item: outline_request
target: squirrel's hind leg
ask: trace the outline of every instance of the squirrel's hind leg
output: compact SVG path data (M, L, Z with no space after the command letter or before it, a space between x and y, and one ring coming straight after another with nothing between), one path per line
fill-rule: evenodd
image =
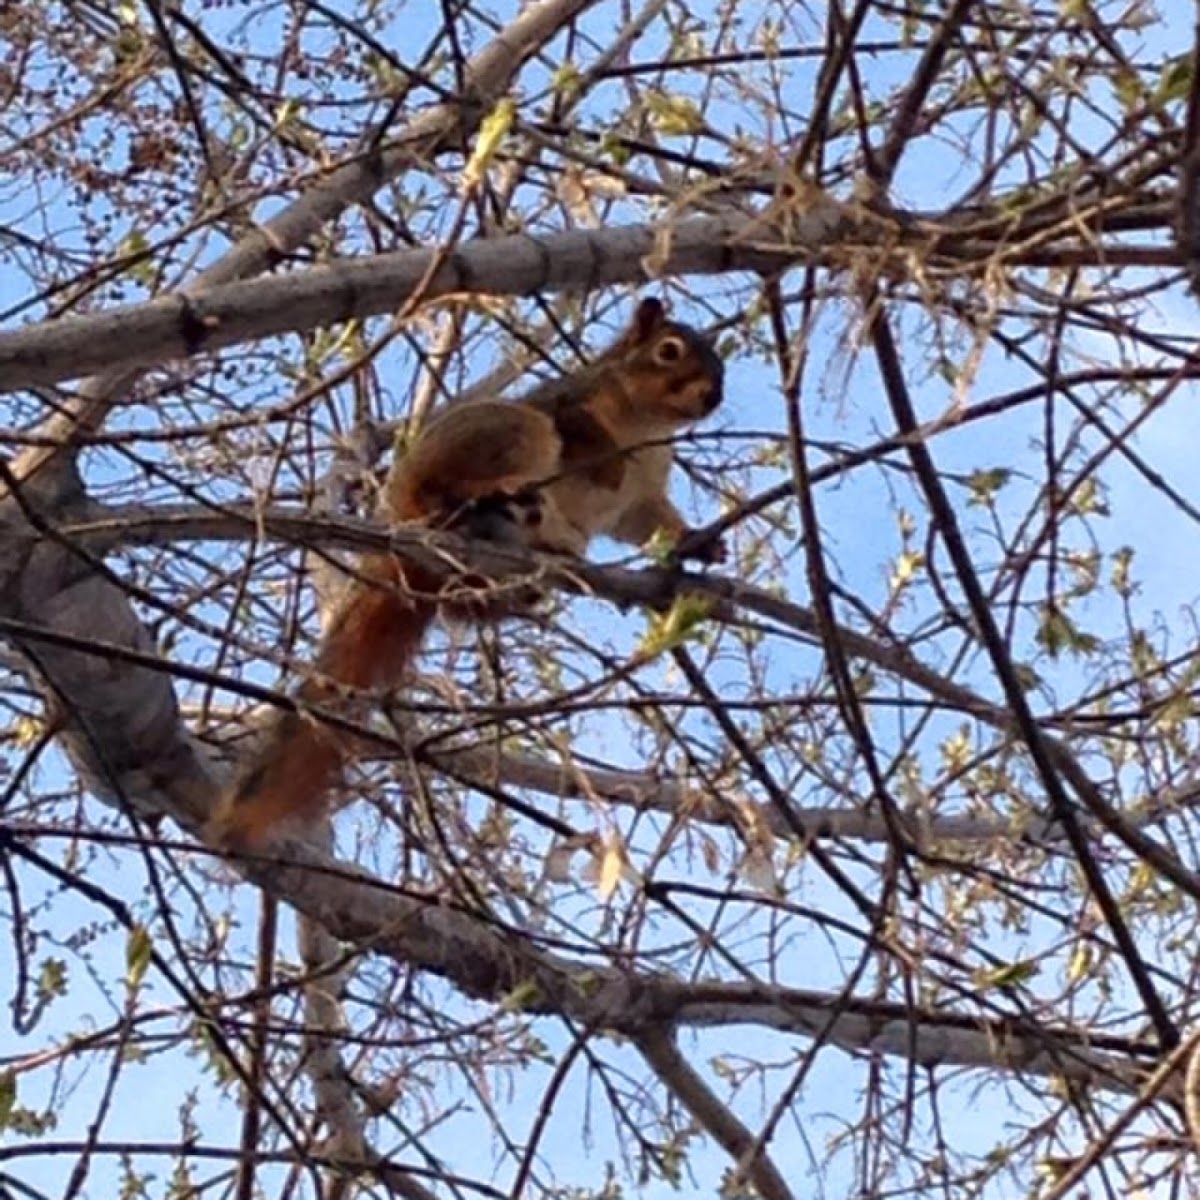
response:
M539 485L532 485L514 492L498 491L480 497L465 506L452 527L468 537L490 541L500 545L519 546L551 553L582 556L586 549L586 538L562 514L545 488Z
M502 546L531 547L536 544L539 530L544 520L545 500L540 488L530 487L516 492L498 491L480 496L465 504L452 520L449 527L467 538L482 540Z
M476 498L460 510L450 525L459 534L498 545L533 549L577 556L585 547L584 539L564 520L543 488L535 485L514 491L498 491ZM471 573L454 579L443 593L443 612L451 619L472 621L495 620L527 613L545 597L542 589L519 580L509 581L493 580L481 574Z

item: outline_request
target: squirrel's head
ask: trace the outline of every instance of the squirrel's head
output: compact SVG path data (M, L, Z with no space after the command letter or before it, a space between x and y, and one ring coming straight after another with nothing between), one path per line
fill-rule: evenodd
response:
M639 304L629 327L605 357L619 362L624 390L641 415L652 422L675 426L690 424L712 413L723 400L724 366L711 341L694 328L668 319L662 302L655 298L644 298Z

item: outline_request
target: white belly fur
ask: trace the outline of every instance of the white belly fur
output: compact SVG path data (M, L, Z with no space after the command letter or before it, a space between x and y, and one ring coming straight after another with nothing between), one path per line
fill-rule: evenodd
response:
M629 455L621 487L614 492L608 492L598 489L595 494L596 508L592 526L594 533L611 535L624 515L638 503L662 494L673 463L673 451L669 445L658 445L634 452Z

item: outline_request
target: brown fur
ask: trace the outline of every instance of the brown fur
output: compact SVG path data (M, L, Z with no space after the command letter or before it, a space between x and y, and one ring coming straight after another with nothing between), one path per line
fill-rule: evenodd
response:
M434 421L393 469L385 491L384 506L391 523L417 522L478 533L477 511L497 498L501 511L519 493L536 494L537 508L520 532L520 540L535 549L583 555L592 537L602 533L639 546L661 528L676 540L688 534L687 524L666 495L673 455L669 438L711 412L722 400L723 369L711 346L691 328L668 320L658 300L642 300L629 329L590 366L540 387L516 403L483 401L453 406ZM388 555L367 557L321 648L312 677L299 690L300 703L332 702L344 688L373 689L400 683L439 609L437 597L447 582ZM260 753L218 809L213 832L220 842L252 848L285 822L315 820L352 749L352 740L301 710L276 718ZM441 604L455 616L488 615L487 605Z

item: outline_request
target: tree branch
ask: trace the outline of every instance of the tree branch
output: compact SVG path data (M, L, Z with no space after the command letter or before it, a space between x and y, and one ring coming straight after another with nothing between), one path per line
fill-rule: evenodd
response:
M411 250L342 261L272 277L197 288L136 305L115 308L94 315L65 317L0 335L0 393L67 379L121 365L122 370L213 351L249 340L393 312L412 299L416 287L425 301L461 292L525 295L643 280L643 261L656 245L656 226L635 225L573 230L539 240L525 235L471 240L451 249ZM827 251L831 232L826 221L813 221L811 243L787 254L732 244L735 237L749 227L744 216L700 217L679 223L671 231L671 253L661 268L675 276L771 268L810 252Z
M678 1050L672 1033L666 1030L648 1030L637 1039L637 1047L660 1080L701 1126L735 1160L737 1175L745 1175L766 1200L793 1200L794 1195L756 1137L713 1092L698 1073Z
M314 517L277 510L232 505L211 513L191 507L165 508L148 515L144 509L70 525L62 533L97 551L119 544L156 543L165 536L224 539L245 538L250 530L302 544L323 544L361 550L389 548L432 570L446 570L448 563L468 566L494 577L535 574L540 584L572 593L597 596L623 607L634 605L660 611L685 592L703 596L710 602L712 619L728 622L746 611L817 640L821 626L812 610L726 576L654 568L638 570L574 560L568 562L413 529L385 532L367 522ZM1140 830L1157 812L1137 821L1125 816L1108 802L1064 741L1046 732L1041 739L1047 753L1085 803L1094 828L1108 831L1192 896L1200 900L1200 877L1164 846ZM1017 734L1009 708L984 698L923 664L905 648L886 644L853 630L838 628L845 653L913 683L950 708L975 717L1009 737ZM1020 833L1034 841L1061 840L1054 817L1032 817Z

